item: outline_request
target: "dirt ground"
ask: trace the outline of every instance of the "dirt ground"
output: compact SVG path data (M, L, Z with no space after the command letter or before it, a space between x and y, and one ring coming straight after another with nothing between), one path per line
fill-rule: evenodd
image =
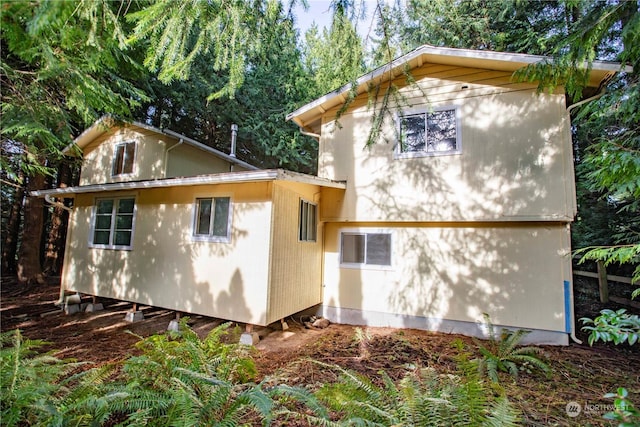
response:
M334 324L323 330L305 329L296 318L288 318L289 329L284 331L278 327L257 329L261 339L255 357L261 377L269 376L281 383L314 387L336 379L335 373L314 363L312 359L356 370L374 379L379 378L378 372L384 369L392 378L400 379L410 367L432 367L443 372L451 372L455 369L453 341L461 338L472 354L475 350L474 342L466 337L415 330L361 327ZM508 396L524 413L524 424L531 426L613 425L602 420L602 415L610 410L612 402L602 396L620 386L628 389L636 406L640 405L640 346L581 345L573 343L566 347L544 347L554 374L549 378L539 375L522 375L516 380L508 380L503 383ZM144 336L164 332L176 313L164 309L141 306L145 319L135 323L124 322L124 317L132 304L113 300L101 300L105 307L104 311L65 315L53 304L58 298L58 279L52 278L47 286L23 288L10 278L3 278L0 297L1 331L19 328L27 338L47 340L58 357L92 362L99 365L111 361L119 361L134 353L132 346L138 339L135 335ZM576 278L576 297L577 317L591 316L603 307L618 308L597 302L597 286L587 280ZM201 316L190 316L191 328L203 336L222 321ZM578 402L583 408L582 413L573 419L566 414L566 407L569 402Z

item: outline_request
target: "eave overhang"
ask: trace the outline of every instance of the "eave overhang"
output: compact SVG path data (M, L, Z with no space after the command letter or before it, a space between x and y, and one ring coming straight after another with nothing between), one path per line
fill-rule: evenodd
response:
M334 181L305 174L279 169L234 172L194 176L140 181L125 182L98 184L33 191L29 194L36 197L43 197L50 196L60 198L72 198L76 195L80 194L148 189L207 185L245 183L272 181L286 181L314 185L331 188L346 189L346 182Z
M119 123L109 116L104 116L98 120L75 139L73 143L63 149L64 154L72 155L79 149L81 152L89 143L118 125L127 126L133 126L150 131L163 136L168 136L179 141L181 140L185 143L193 147L214 155L224 160L249 170L259 170L259 168L230 155L206 145L186 136L168 129L161 129L135 121Z
M426 63L485 69L512 72L532 64L550 60L549 57L525 54L439 47L424 45L364 75L353 82L323 96L301 107L287 115L286 119L295 122L302 130L318 133L322 114L330 109L343 104L351 92L355 90L358 95L366 92L370 86L394 79L407 71L421 66ZM611 62L593 61L591 65L588 87L598 87L605 81L609 79L617 72L632 72L632 67Z

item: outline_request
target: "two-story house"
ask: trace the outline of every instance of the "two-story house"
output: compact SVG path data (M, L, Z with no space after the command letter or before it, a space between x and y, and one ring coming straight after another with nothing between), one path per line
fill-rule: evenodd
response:
M85 158L79 187L38 191L34 195L75 199L69 229L61 289L263 326L315 305L324 316L335 322L417 328L482 336L483 313L488 313L495 325L531 329L530 342L567 344L573 325L569 226L576 213L570 118L563 89L539 94L535 83L514 83L512 73L521 67L545 59L537 56L423 46L290 114L288 118L319 139L318 177L279 170L261 170L176 133L139 124L118 126L101 121L75 139ZM382 142L366 147L373 114L368 87L393 84L399 92L382 127ZM593 94L621 66L617 64L595 62L587 92ZM353 91L358 94L338 120L335 115Z

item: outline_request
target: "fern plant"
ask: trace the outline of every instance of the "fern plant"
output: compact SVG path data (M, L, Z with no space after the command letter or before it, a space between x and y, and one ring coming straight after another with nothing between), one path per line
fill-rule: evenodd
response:
M484 316L488 331L488 340L484 343L477 339L473 339L482 357L473 360L477 365L479 372L484 373L494 382L499 382L499 372L509 373L513 378L517 378L519 371L531 372L536 369L546 375L550 375L551 369L542 359L544 352L540 347L532 346L520 346L520 342L531 331L521 330L512 331L503 328L498 337L495 328L486 312Z
M54 357L51 352L39 354L38 350L47 343L41 340L31 340L24 338L18 329L0 334L0 389L2 397L0 405L0 417L3 426L43 424L48 415L47 409L56 405L57 401L65 391L60 382L68 373L79 365Z
M396 384L385 372L381 372L381 385L376 384L362 375L336 366L324 365L340 372L341 376L340 382L323 386L316 394L333 409L341 414L340 424L347 425L388 426L412 425L429 426L461 426L465 425L482 426L508 426L517 425L520 415L503 394L496 397L493 392L485 387L475 367L468 361L459 363L459 375L442 375L429 368L410 371Z
M140 356L130 357L123 365L124 382L118 392L126 395L127 399L114 401L113 410L127 417L126 425L164 426L169 425L192 426L204 425L213 426L237 426L246 417L266 419L273 410L273 401L260 385L247 382L256 376L255 366L246 346L222 343L221 338L227 331L228 325L221 325L213 329L203 341L186 325L188 318L182 318L179 332L142 338L135 346L143 352Z

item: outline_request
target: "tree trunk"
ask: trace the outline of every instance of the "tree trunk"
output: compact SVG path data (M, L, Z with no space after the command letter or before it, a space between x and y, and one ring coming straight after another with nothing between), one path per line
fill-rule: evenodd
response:
M60 274L64 253L69 213L68 211L59 206L55 206L52 212L50 226L44 251L45 255L43 270L46 275L56 275ZM60 188L66 187L71 184L72 175L69 163L63 159L59 165L58 172L57 187Z
M44 203L43 199L29 195L29 191L39 190L44 188L46 180L44 175L37 174L28 178L27 191L24 206L24 219L22 237L18 255L17 271L18 281L25 284L44 283L44 278L41 267L40 254L43 223L44 221Z
M24 198L24 184L15 189L9 215L6 224L6 234L2 249L2 271L4 274L16 272L16 255L18 244L20 225L20 219ZM21 170L18 177L18 182L24 182L24 174Z

